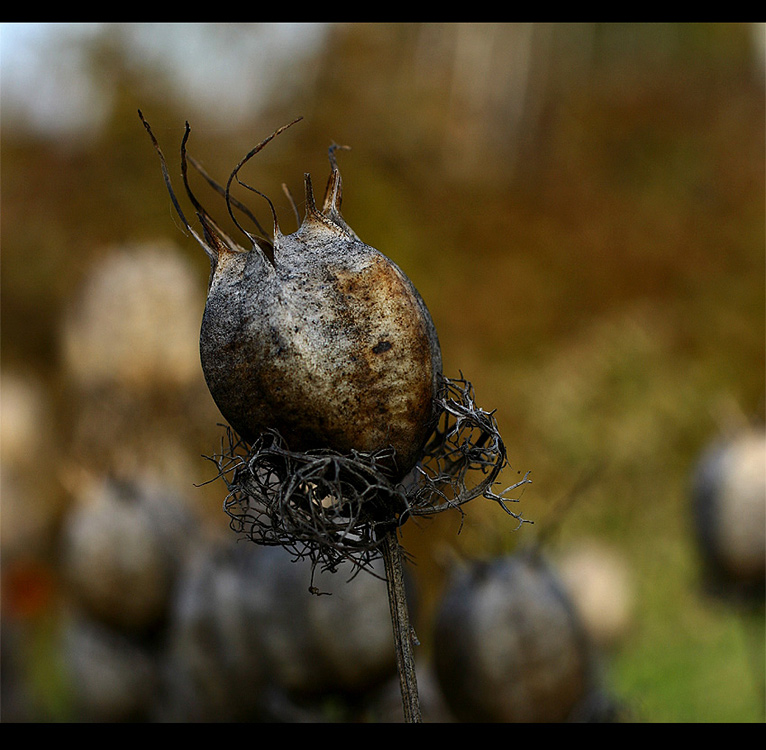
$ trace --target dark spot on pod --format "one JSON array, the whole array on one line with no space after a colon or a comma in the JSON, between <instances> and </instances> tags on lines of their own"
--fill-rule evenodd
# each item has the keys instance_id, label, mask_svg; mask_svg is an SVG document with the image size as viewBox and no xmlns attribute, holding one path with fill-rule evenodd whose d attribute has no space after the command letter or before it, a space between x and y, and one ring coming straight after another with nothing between
<instances>
[{"instance_id":1,"label":"dark spot on pod","mask_svg":"<svg viewBox=\"0 0 766 750\"><path fill-rule=\"evenodd\" d=\"M373 353L378 354L388 351L392 348L392 344L388 341L382 340L372 348Z\"/></svg>"}]
</instances>

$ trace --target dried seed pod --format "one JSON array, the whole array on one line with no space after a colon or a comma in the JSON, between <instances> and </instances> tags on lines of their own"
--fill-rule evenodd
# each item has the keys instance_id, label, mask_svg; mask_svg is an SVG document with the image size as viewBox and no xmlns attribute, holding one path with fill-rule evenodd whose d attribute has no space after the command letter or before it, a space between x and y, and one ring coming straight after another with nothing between
<instances>
[{"instance_id":1,"label":"dried seed pod","mask_svg":"<svg viewBox=\"0 0 766 750\"><path fill-rule=\"evenodd\" d=\"M692 480L692 509L696 539L705 568L706 582L710 589L726 596L742 600L763 601L766 564L766 435L763 428L752 428L713 443L701 455L694 469Z\"/></svg>"},{"instance_id":2,"label":"dried seed pod","mask_svg":"<svg viewBox=\"0 0 766 750\"><path fill-rule=\"evenodd\" d=\"M73 720L87 722L131 722L146 721L151 714L152 705L157 696L158 680L157 667L153 650L139 639L104 624L81 612L66 612L62 622L60 647L63 673L68 685L68 696L72 704Z\"/></svg>"},{"instance_id":3,"label":"dried seed pod","mask_svg":"<svg viewBox=\"0 0 766 750\"><path fill-rule=\"evenodd\" d=\"M174 192L164 156L148 124L138 112L158 154L171 201L186 228L210 257L211 274L200 338L201 360L210 392L229 425L220 452L211 456L229 490L224 505L233 529L259 544L284 546L331 571L344 559L366 568L379 554L390 530L411 517L443 512L481 496L496 502L521 524L525 519L510 510L508 493L529 482L528 476L497 494L498 475L507 465L506 451L493 415L477 406L470 381L443 376L440 346L431 316L413 284L392 261L359 239L340 214L342 188L333 145L329 150L331 171L321 208L316 205L310 175L305 175L306 214L296 233L282 234L270 199L239 179L240 169L284 128L278 130L251 150L234 169L225 186L217 184L185 150L190 131L188 124L180 147L183 184L203 230L199 233L189 224ZM188 183L189 164L224 198L231 220L252 241L249 251L232 241L197 200ZM265 198L273 214L273 231L269 238L249 209L230 193L234 183ZM234 211L257 227L257 236L243 229Z\"/></svg>"},{"instance_id":4,"label":"dried seed pod","mask_svg":"<svg viewBox=\"0 0 766 750\"><path fill-rule=\"evenodd\" d=\"M290 551L277 547L261 547L259 555L252 557L251 577L259 582L259 598L256 616L262 649L276 683L293 694L307 696L331 693L360 694L379 686L395 673L396 667L383 565L380 559L370 566L370 571L355 571L351 565L343 564L334 572L315 571L312 578L311 566L305 561L296 561ZM311 578L316 596L306 596L306 581Z\"/></svg>"},{"instance_id":5,"label":"dried seed pod","mask_svg":"<svg viewBox=\"0 0 766 750\"><path fill-rule=\"evenodd\" d=\"M384 254L361 241L341 216L342 179L331 147L331 171L321 209L316 205L310 175L305 175L306 214L298 231L283 235L270 201L275 224L271 240L242 230L252 242L249 250L238 246L219 228L195 198L186 179L187 164L198 165L185 154L188 125L182 146L182 166L186 188L203 228L203 236L193 234L211 259L211 276L200 336L201 361L207 383L219 410L239 436L250 443L269 430L279 431L291 450L329 449L340 452L371 452L393 446L396 461L391 474L400 478L415 465L438 416L434 401L441 383L441 354L435 327L423 300L408 277ZM230 194L233 181L253 190L239 180L239 170L284 127L255 147L233 171L223 192L235 223L234 208L246 211ZM192 231L173 198L184 223Z\"/></svg>"},{"instance_id":6,"label":"dried seed pod","mask_svg":"<svg viewBox=\"0 0 766 750\"><path fill-rule=\"evenodd\" d=\"M585 633L557 576L541 556L523 554L475 565L458 573L450 583L438 609L434 629L434 659L437 677L448 706L458 720L472 722L561 722L579 715L594 689L592 653Z\"/></svg>"},{"instance_id":7,"label":"dried seed pod","mask_svg":"<svg viewBox=\"0 0 766 750\"><path fill-rule=\"evenodd\" d=\"M127 632L142 632L156 627L166 616L173 584L187 547L196 530L196 523L184 501L173 491L146 480L120 481L106 479L85 489L64 521L61 544L61 565L69 596L76 607L96 621Z\"/></svg>"},{"instance_id":8,"label":"dried seed pod","mask_svg":"<svg viewBox=\"0 0 766 750\"><path fill-rule=\"evenodd\" d=\"M199 544L181 572L174 590L162 664L163 699L160 703L157 718L162 721L251 721L259 715L266 680L265 661L257 616L265 583L251 574L252 560L262 549L253 545L224 545L216 538Z\"/></svg>"}]
</instances>

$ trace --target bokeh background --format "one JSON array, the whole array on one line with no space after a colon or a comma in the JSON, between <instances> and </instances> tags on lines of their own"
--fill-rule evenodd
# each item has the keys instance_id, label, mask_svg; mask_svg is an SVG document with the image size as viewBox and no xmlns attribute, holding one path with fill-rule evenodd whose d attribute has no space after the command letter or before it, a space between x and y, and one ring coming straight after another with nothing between
<instances>
[{"instance_id":1,"label":"bokeh background","mask_svg":"<svg viewBox=\"0 0 766 750\"><path fill-rule=\"evenodd\" d=\"M519 529L492 502L472 501L464 518L449 513L403 532L418 593L417 626L424 654L429 654L429 623L451 566L539 545L555 560L592 547L605 552L599 570L615 565L606 600L619 609L604 657L605 684L632 720L655 722L761 722L764 718L764 608L741 605L707 590L692 518L690 488L693 467L712 441L764 420L765 33L763 24L441 24L146 24L3 24L1 30L2 153L2 708L4 721L72 719L59 647L63 598L61 539L69 517L100 478L153 476L171 487L212 532L228 540L222 485L207 460L221 440L220 418L205 388L196 348L208 274L207 260L174 215L154 152L136 113L142 109L176 174L184 121L192 123L190 150L220 182L255 143L298 115L304 118L248 164L247 179L274 200L284 232L295 228L283 181L300 199L304 171L321 185L327 173L327 147L334 141L352 147L339 155L344 182L344 216L360 237L392 258L413 280L429 307L440 335L446 375L471 379L480 406L494 410L509 451L508 485L529 470L532 483L516 495L527 523Z\"/></svg>"}]
</instances>

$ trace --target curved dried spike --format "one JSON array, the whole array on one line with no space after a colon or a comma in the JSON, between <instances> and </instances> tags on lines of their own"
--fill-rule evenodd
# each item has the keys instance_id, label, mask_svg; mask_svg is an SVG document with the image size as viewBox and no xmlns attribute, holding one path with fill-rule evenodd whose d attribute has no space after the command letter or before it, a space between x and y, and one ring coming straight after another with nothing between
<instances>
[{"instance_id":1,"label":"curved dried spike","mask_svg":"<svg viewBox=\"0 0 766 750\"><path fill-rule=\"evenodd\" d=\"M211 187L223 197L225 197L225 188L212 178L195 158L191 154L187 154L188 161L191 165L203 178ZM252 212L239 200L231 196L232 205L245 214L255 225L259 232L263 235L263 239L267 241L266 235L266 231Z\"/></svg>"},{"instance_id":2,"label":"curved dried spike","mask_svg":"<svg viewBox=\"0 0 766 750\"><path fill-rule=\"evenodd\" d=\"M197 213L207 216L207 213L196 198L189 184L188 177L188 170L186 145L190 136L191 128L189 122L185 121L185 129L181 144L181 168L182 178L187 194Z\"/></svg>"},{"instance_id":3,"label":"curved dried spike","mask_svg":"<svg viewBox=\"0 0 766 750\"><path fill-rule=\"evenodd\" d=\"M350 236L355 236L352 230L346 225L339 212L333 210L325 212L324 210L320 211L317 207L313 190L313 184L309 173L305 173L304 179L306 198L306 211L304 222L314 222L322 224L336 232L340 231Z\"/></svg>"},{"instance_id":4,"label":"curved dried spike","mask_svg":"<svg viewBox=\"0 0 766 750\"><path fill-rule=\"evenodd\" d=\"M258 251L274 266L274 258L273 243L265 236L266 232L251 211L240 201L230 196L231 203L251 219L263 236L255 236L245 231L241 226L237 225L251 240L252 249ZM242 252L241 248L232 240L225 233L205 211L205 221L200 217L204 227L207 223L215 230L213 234L218 236L232 252ZM209 176L202 166L192 156L187 154L188 161L216 191L225 196L225 189Z\"/></svg>"},{"instance_id":5,"label":"curved dried spike","mask_svg":"<svg viewBox=\"0 0 766 750\"><path fill-rule=\"evenodd\" d=\"M242 251L217 224L197 199L190 186L188 178L188 167L189 157L186 147L191 129L188 120L185 124L185 130L181 146L181 168L183 182L189 199L193 206L202 225L205 238L215 249L217 253L224 251L237 253Z\"/></svg>"},{"instance_id":6,"label":"curved dried spike","mask_svg":"<svg viewBox=\"0 0 766 750\"><path fill-rule=\"evenodd\" d=\"M263 198L268 204L272 214L273 220L273 232L275 237L280 234L277 215L273 204L269 197L259 190L241 180L236 176L237 183L243 187L253 192ZM248 236L257 248L257 242L255 237L247 232L238 224L239 228ZM274 259L272 256L271 260L274 264Z\"/></svg>"},{"instance_id":7,"label":"curved dried spike","mask_svg":"<svg viewBox=\"0 0 766 750\"><path fill-rule=\"evenodd\" d=\"M159 156L161 164L161 169L166 186L175 209L186 229L191 234L213 262L217 261L218 253L218 249L212 246L202 238L198 234L190 225L183 212L173 189L166 161L157 141L148 123L139 109L138 114ZM188 137L188 131L185 137Z\"/></svg>"},{"instance_id":8,"label":"curved dried spike","mask_svg":"<svg viewBox=\"0 0 766 750\"><path fill-rule=\"evenodd\" d=\"M271 208L275 224L275 232L278 232L278 226L275 212L271 201L261 192L241 182L238 177L238 173L243 166L254 156L259 152L274 138L280 134L285 130L303 119L301 116L289 123L279 128L256 146L239 162L230 175L225 188L225 197L228 210L231 218L239 229L254 242L254 238L238 222L232 210L233 200L230 192L232 183L235 179L245 187L252 190L262 197L266 199Z\"/></svg>"},{"instance_id":9,"label":"curved dried spike","mask_svg":"<svg viewBox=\"0 0 766 750\"><path fill-rule=\"evenodd\" d=\"M329 156L331 172L326 185L321 214L325 221L354 239L360 239L346 222L341 213L342 190L342 178L337 164L336 151L341 150L350 150L349 146L343 146L333 143L329 149Z\"/></svg>"},{"instance_id":10,"label":"curved dried spike","mask_svg":"<svg viewBox=\"0 0 766 750\"><path fill-rule=\"evenodd\" d=\"M300 217L296 203L294 198L288 186L283 182L281 186L285 195L290 203L295 218L298 225L301 223Z\"/></svg>"},{"instance_id":11,"label":"curved dried spike","mask_svg":"<svg viewBox=\"0 0 766 750\"><path fill-rule=\"evenodd\" d=\"M342 183L340 173L336 168L331 172L326 186L322 209L322 213L329 216L340 216L340 209L342 197Z\"/></svg>"}]
</instances>

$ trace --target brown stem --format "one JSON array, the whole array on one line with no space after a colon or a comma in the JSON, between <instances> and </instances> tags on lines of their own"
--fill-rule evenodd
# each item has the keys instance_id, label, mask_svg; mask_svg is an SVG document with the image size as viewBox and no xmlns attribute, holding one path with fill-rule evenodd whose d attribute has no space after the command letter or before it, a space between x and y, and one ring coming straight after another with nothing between
<instances>
[{"instance_id":1,"label":"brown stem","mask_svg":"<svg viewBox=\"0 0 766 750\"><path fill-rule=\"evenodd\" d=\"M405 723L422 723L414 658L413 632L411 626L405 591L402 556L395 528L386 533L382 549L386 573L388 594L402 698Z\"/></svg>"}]
</instances>

